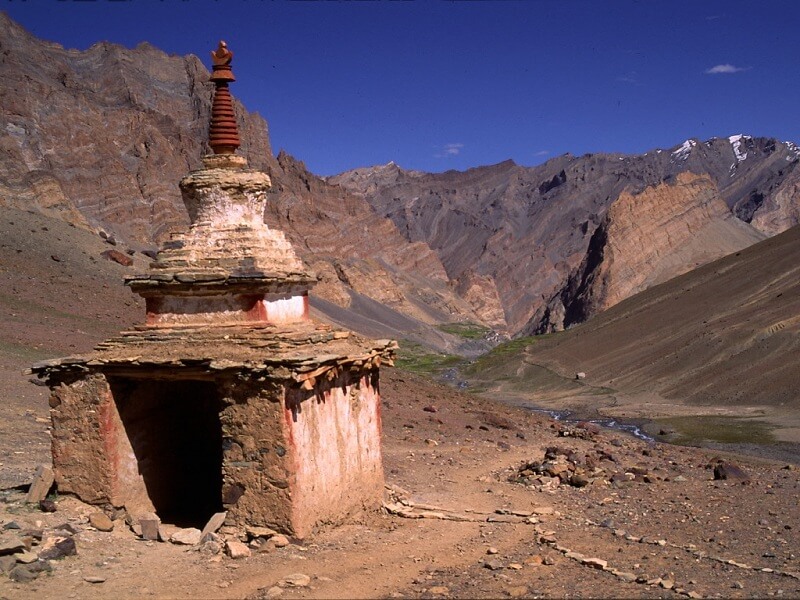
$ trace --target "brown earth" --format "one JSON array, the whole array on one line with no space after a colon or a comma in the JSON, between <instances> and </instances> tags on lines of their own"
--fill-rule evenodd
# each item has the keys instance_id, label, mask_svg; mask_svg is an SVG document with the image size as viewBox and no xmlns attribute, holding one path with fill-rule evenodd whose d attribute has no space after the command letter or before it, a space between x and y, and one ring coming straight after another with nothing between
<instances>
[{"instance_id":1,"label":"brown earth","mask_svg":"<svg viewBox=\"0 0 800 600\"><path fill-rule=\"evenodd\" d=\"M0 208L32 210L87 230L106 233L127 248L152 250L173 232L183 230L189 222L177 182L192 169L199 168L205 152L213 86L208 81L208 71L197 56L173 56L145 43L133 49L101 42L82 52L37 39L0 12L0 131ZM303 164L284 153L273 157L266 120L235 102L242 147L237 151L248 159L250 167L271 173L274 188L264 217L267 223L284 231L300 255L322 278L317 290L318 308L348 327L360 322L363 302L371 302L378 313L369 325L384 337L398 333L423 345L452 350L459 346L458 338L439 332L429 333L433 324L477 319L470 305L451 288L439 259L425 243L409 243L390 220L378 215L363 198L331 185L307 171Z\"/></svg>"},{"instance_id":2,"label":"brown earth","mask_svg":"<svg viewBox=\"0 0 800 600\"><path fill-rule=\"evenodd\" d=\"M27 584L0 578L0 596L10 598L95 598L150 597L262 598L285 577L300 573L308 576L307 587L284 587L281 598L424 597L686 597L689 593L706 597L792 597L800 594L797 549L800 542L796 498L800 477L797 470L778 464L727 457L745 470L751 481L713 480L710 455L699 450L642 442L613 432L563 427L542 416L481 400L394 369L383 373L384 417L384 456L387 481L407 503L402 511L412 518L379 512L278 549L269 543L250 557L237 560L183 546L139 540L120 519L109 533L89 527L88 516L97 510L68 497L58 497L56 513L45 513L20 505L22 493L11 490L1 494L0 522L44 529L42 547L55 537L55 528L66 521L74 526L77 555L52 561L52 571ZM546 447L557 446L584 465L593 460L603 471L583 489L547 476L529 479L527 484L512 482L522 463L542 459ZM47 425L17 419L14 426L28 435L41 434ZM47 415L46 404L30 402L34 415ZM445 520L454 514L468 521Z\"/></svg>"},{"instance_id":3,"label":"brown earth","mask_svg":"<svg viewBox=\"0 0 800 600\"><path fill-rule=\"evenodd\" d=\"M664 420L667 431L676 423L684 426L718 428L740 424L745 428L766 428L761 450L769 452L784 450L798 459L800 438L799 404L800 374L800 226L645 291L622 302L575 328L549 336L516 341L519 351L482 358L472 368L469 379L478 385L483 378L489 386L517 400L548 408L604 415L615 418ZM697 432L695 442L716 438ZM576 373L585 373L585 379L576 379Z\"/></svg>"},{"instance_id":4,"label":"brown earth","mask_svg":"<svg viewBox=\"0 0 800 600\"><path fill-rule=\"evenodd\" d=\"M800 528L796 499L800 475L782 463L726 456L745 470L752 482L714 481L708 452L637 440L617 432L567 427L531 411L474 396L395 369L382 371L384 464L387 482L396 489L386 500L406 499L399 512L428 515L417 520L381 511L277 549L272 543L244 560L197 552L190 547L139 540L120 519L109 533L88 526L93 509L65 496L57 497L55 514L21 505L22 493L13 487L29 482L37 464L49 461L48 412L46 390L29 382L22 369L40 358L78 353L142 318L143 308L119 280L131 270L99 257L109 244L78 229L23 211L10 211L0 222L0 279L2 399L0 528L15 520L22 527L43 528L43 541L32 550L51 544L61 523L74 525L77 555L52 561L52 571L27 584L0 577L0 598L79 598L160 597L259 598L289 574L308 574L308 587L283 588L282 597L567 597L669 597L692 594L727 597L797 596L800 592L796 552ZM542 460L546 447L559 446L591 476L583 489L541 475L517 484L521 464ZM555 462L573 469L563 456Z\"/></svg>"}]
</instances>

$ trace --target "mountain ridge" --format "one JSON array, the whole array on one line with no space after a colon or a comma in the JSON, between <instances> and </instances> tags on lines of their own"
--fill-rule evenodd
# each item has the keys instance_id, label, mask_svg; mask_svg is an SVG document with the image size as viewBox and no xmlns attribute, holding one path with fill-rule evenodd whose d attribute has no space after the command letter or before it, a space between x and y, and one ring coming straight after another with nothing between
<instances>
[{"instance_id":1,"label":"mountain ridge","mask_svg":"<svg viewBox=\"0 0 800 600\"><path fill-rule=\"evenodd\" d=\"M321 280L314 292L343 327L360 320L354 309L364 296L387 308L387 320L395 310L411 320L403 336L448 352L463 347L464 340L430 333L436 324L465 321L483 324L504 335L557 330L578 321L565 317L567 306L583 320L608 307L608 302L585 302L606 293L601 288L577 292L576 281L611 281L613 268L602 277L585 276L591 239L604 222L618 241L652 217L652 207L676 197L675 178L683 172L709 177L716 190L681 197L686 209L670 217L678 229L690 207L713 193L751 230L746 234L719 211L704 213L690 225L696 231L713 231L706 248L702 239L679 247L654 228L650 239L659 262L638 264L639 270L659 269L646 283L692 268L760 239L757 231L771 236L800 221L800 172L796 169L798 149L793 143L741 135L684 142L667 151L656 149L643 155L589 154L578 157L568 153L534 167L524 167L509 159L497 164L435 174L403 169L393 162L323 178L310 173L303 163L283 152L273 157L266 120L235 102L243 153L252 167L270 172L274 186L265 220L283 230ZM0 205L35 210L106 235L132 251L147 251L189 224L176 182L198 164L204 152L212 88L199 58L169 55L145 42L132 49L101 42L82 52L39 40L2 14L0 18L0 132ZM644 212L628 215L626 229L606 219L622 213L609 208L620 202L631 203ZM629 200L653 187L648 205ZM617 250L616 264L637 264ZM620 287L608 297L621 299Z\"/></svg>"}]
</instances>

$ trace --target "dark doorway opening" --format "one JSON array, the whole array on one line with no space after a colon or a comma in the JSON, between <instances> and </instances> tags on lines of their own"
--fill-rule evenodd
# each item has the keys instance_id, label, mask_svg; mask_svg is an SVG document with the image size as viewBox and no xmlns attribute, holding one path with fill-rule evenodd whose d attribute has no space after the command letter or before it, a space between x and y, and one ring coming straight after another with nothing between
<instances>
[{"instance_id":1,"label":"dark doorway opening","mask_svg":"<svg viewBox=\"0 0 800 600\"><path fill-rule=\"evenodd\" d=\"M220 417L221 402L214 382L191 380L156 380L125 378L114 378L110 384L119 415L132 448L149 497L161 521L184 527L203 527L211 515L222 510L221 492L222 484L222 439Z\"/></svg>"}]
</instances>

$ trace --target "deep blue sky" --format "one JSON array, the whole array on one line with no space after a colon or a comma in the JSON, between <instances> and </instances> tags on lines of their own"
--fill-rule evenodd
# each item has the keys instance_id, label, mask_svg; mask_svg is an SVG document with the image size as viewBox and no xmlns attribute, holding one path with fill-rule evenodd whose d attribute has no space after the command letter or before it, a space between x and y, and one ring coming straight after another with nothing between
<instances>
[{"instance_id":1,"label":"deep blue sky","mask_svg":"<svg viewBox=\"0 0 800 600\"><path fill-rule=\"evenodd\" d=\"M800 142L800 49L800 1L619 0L488 2L273 2L249 0L1 0L0 8L38 37L83 50L101 39L132 47L145 40L172 54L198 54L205 62L220 38L235 52L233 94L268 120L274 152L283 148L306 163L313 172L324 175L393 160L405 168L439 171L491 164L510 158L523 165L535 165L561 153L612 152L636 153L673 146L690 137L705 138L741 133Z\"/></svg>"}]
</instances>

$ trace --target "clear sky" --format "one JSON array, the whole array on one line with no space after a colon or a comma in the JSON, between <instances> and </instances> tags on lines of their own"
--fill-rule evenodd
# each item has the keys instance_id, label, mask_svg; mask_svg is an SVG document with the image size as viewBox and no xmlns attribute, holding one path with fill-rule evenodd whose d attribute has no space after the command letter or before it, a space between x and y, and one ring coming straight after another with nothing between
<instances>
[{"instance_id":1,"label":"clear sky","mask_svg":"<svg viewBox=\"0 0 800 600\"><path fill-rule=\"evenodd\" d=\"M132 47L145 40L172 54L197 54L209 65L209 52L224 38L235 53L233 94L268 120L274 152L284 148L321 176L393 160L404 168L437 171L491 164L510 158L523 165L535 165L562 153L610 152L641 153L656 147L668 148L690 137L705 138L742 133L800 142L800 47L800 3L796 0L551 0L508 2L272 2L253 0L0 0L0 8L38 37L83 50L100 40Z\"/></svg>"}]
</instances>

